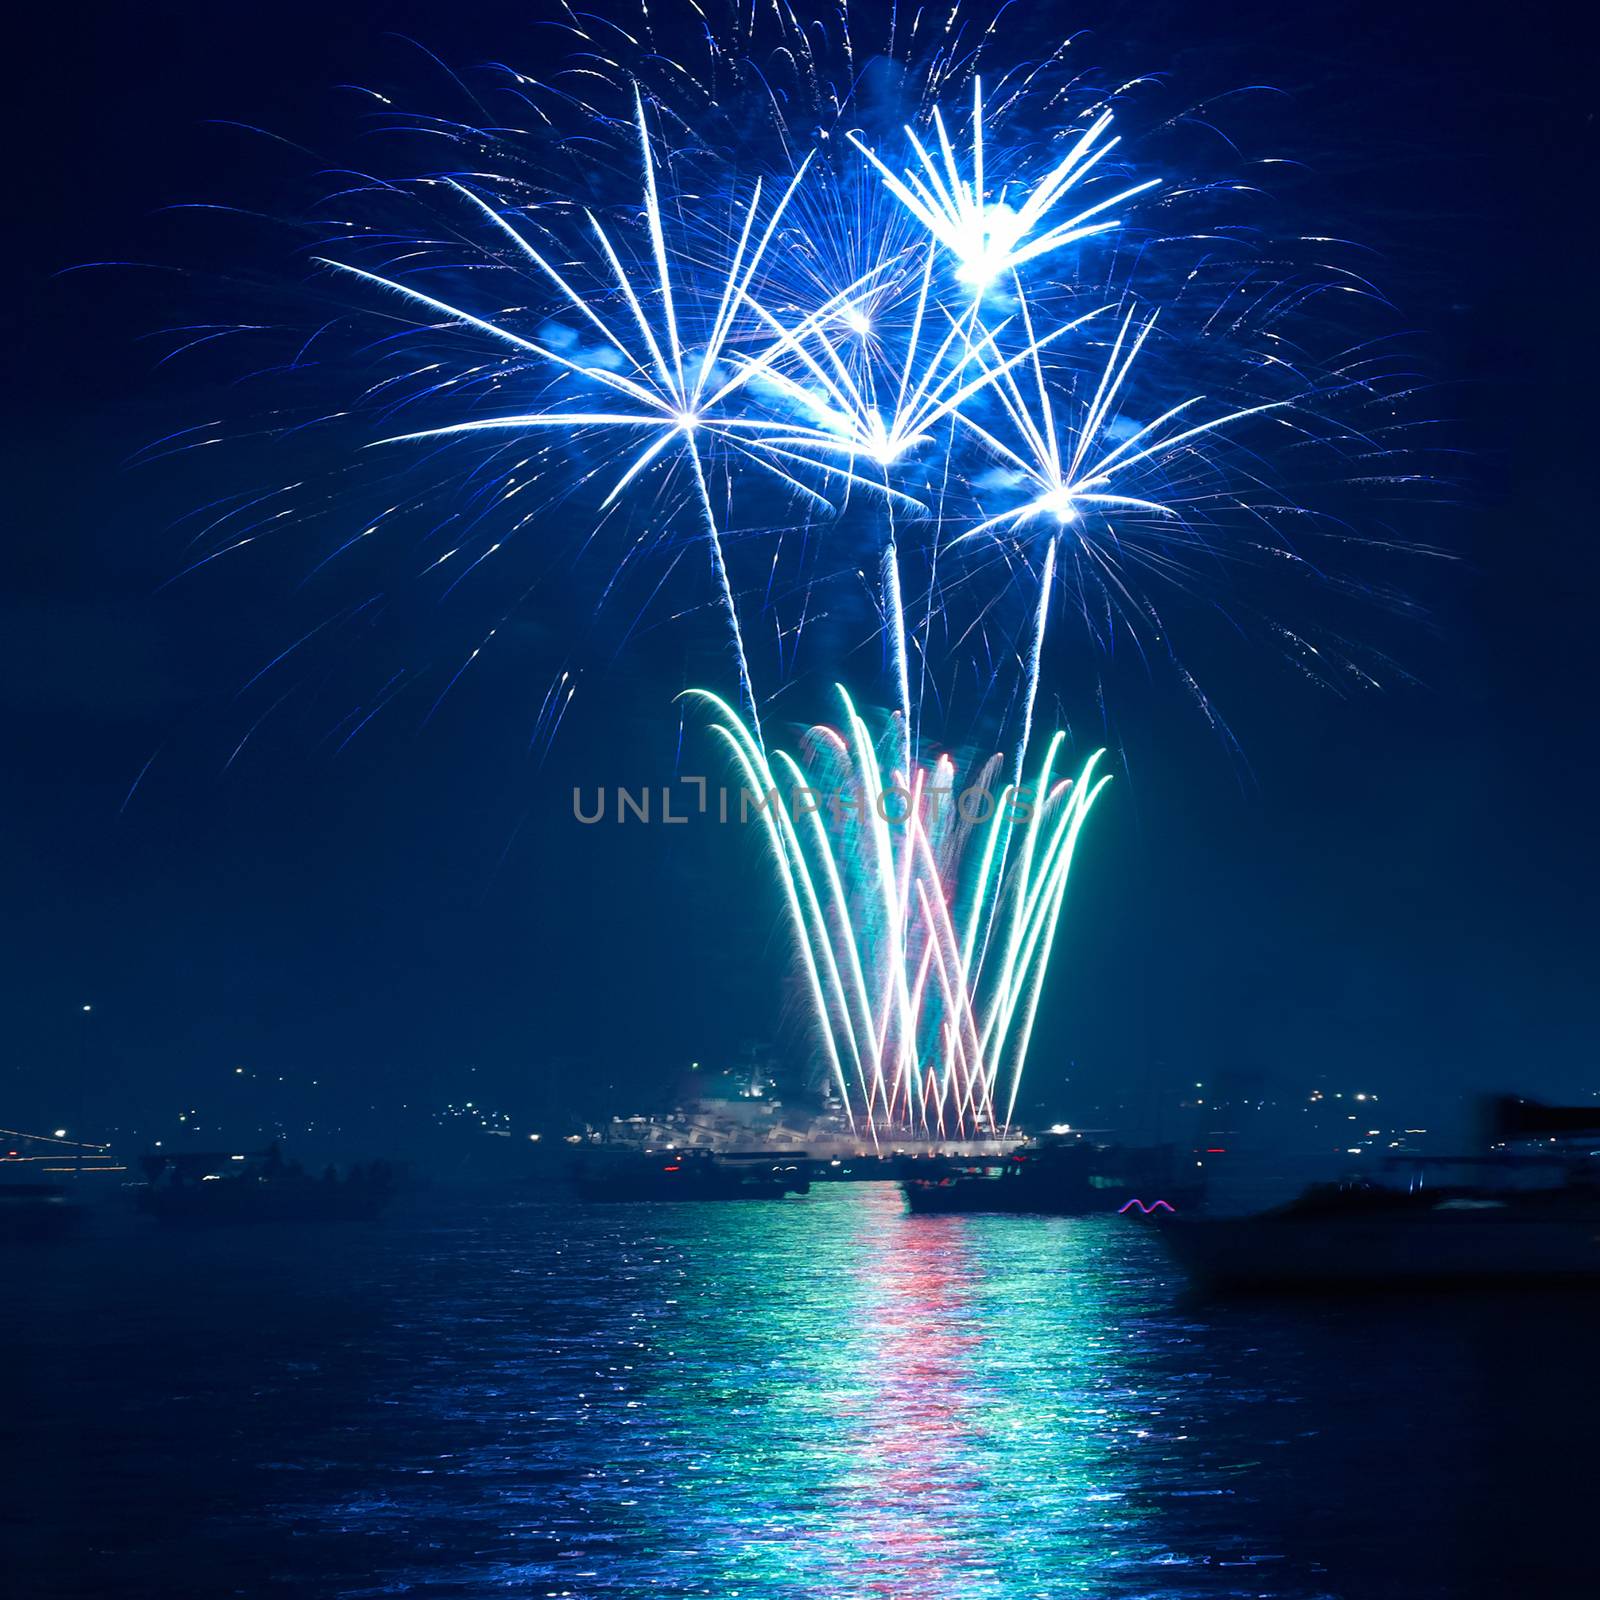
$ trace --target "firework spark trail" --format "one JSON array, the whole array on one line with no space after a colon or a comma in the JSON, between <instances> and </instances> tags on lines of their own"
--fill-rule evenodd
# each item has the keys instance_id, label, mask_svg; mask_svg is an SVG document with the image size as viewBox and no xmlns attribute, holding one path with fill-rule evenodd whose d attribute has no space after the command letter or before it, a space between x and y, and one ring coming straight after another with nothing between
<instances>
[{"instance_id":1,"label":"firework spark trail","mask_svg":"<svg viewBox=\"0 0 1600 1600\"><path fill-rule=\"evenodd\" d=\"M1124 317L1070 448L1064 455L1055 422L1055 410L1039 358L1042 342L1030 340L1022 355L1035 371L1038 400L1035 410L1012 375L1016 360L989 368L983 350L974 348L974 358L992 375L993 389L1020 438L1024 456L968 415L957 413L959 420L1036 491L1031 499L985 520L961 535L959 543L1035 518L1052 517L1062 526L1079 522L1087 513L1131 513L1177 520L1181 514L1171 504L1110 490L1114 480L1177 455L1180 451L1234 423L1283 408L1289 402L1277 401L1238 409L1167 434L1161 430L1205 399L1195 395L1169 408L1113 445L1105 437L1117 398L1158 317L1151 313L1130 343L1127 337L1137 314L1131 307Z\"/></svg>"},{"instance_id":2,"label":"firework spark trail","mask_svg":"<svg viewBox=\"0 0 1600 1600\"><path fill-rule=\"evenodd\" d=\"M993 841L1002 824L989 827L980 870L967 872L959 855L941 865L932 845L938 769L919 768L904 787L882 766L843 688L839 697L856 739L847 772L856 800L829 828L813 800L829 786L787 751L768 754L726 701L708 691L689 691L714 712L713 731L730 750L749 794L761 798L760 813L812 1006L814 1024L852 1128L862 1127L874 1141L903 1132L964 1137L1003 1133L1012 1120L1044 977L1051 957L1079 831L1110 775L1095 777L1096 752L1074 782L1049 783L1060 737L1053 739L1039 771L1037 800L1027 803L1027 846L1009 872L993 871ZM956 930L964 919L969 934L988 916L998 916L995 962L970 965ZM984 797L1021 821L1010 786L999 798ZM906 795L903 814L885 822L889 796ZM788 815L788 804L810 824L805 839ZM1042 818L1051 821L1042 847L1037 843Z\"/></svg>"},{"instance_id":3,"label":"firework spark trail","mask_svg":"<svg viewBox=\"0 0 1600 1600\"><path fill-rule=\"evenodd\" d=\"M1043 656L1043 652L1059 536L1050 538L1039 583L1039 595L1026 681L1021 735L1017 745L1015 781L1020 783L1023 762L1031 737Z\"/></svg>"},{"instance_id":4,"label":"firework spark trail","mask_svg":"<svg viewBox=\"0 0 1600 1600\"><path fill-rule=\"evenodd\" d=\"M914 733L911 702L910 679L905 622L898 556L891 527L890 540L885 549L883 558L884 592L891 640L903 740L902 769L909 774L911 770Z\"/></svg>"}]
</instances>

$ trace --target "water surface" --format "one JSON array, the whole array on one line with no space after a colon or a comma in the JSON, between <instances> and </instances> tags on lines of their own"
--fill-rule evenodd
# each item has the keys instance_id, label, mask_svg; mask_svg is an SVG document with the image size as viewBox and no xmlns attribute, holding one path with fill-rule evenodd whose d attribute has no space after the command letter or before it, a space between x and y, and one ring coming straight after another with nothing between
<instances>
[{"instance_id":1,"label":"water surface","mask_svg":"<svg viewBox=\"0 0 1600 1600\"><path fill-rule=\"evenodd\" d=\"M1581 1594L1588 1472L1563 1457L1600 1422L1589 1366L1600 1316L1590 1298L1210 1305L1190 1299L1148 1228L1117 1218L908 1217L892 1187L860 1184L775 1203L582 1207L508 1195L438 1201L373 1226L180 1234L112 1227L63 1248L6 1251L4 1454L15 1470L0 1512L19 1595L208 1596L706 1596L721 1600L1066 1600Z\"/></svg>"}]
</instances>

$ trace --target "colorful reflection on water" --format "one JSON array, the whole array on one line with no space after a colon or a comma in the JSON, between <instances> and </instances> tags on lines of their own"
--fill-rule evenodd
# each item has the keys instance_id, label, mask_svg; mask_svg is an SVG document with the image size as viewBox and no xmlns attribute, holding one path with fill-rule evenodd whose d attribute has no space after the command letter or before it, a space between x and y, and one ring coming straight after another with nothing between
<instances>
[{"instance_id":1,"label":"colorful reflection on water","mask_svg":"<svg viewBox=\"0 0 1600 1600\"><path fill-rule=\"evenodd\" d=\"M861 1185L773 1204L590 1207L478 1199L351 1231L85 1240L80 1251L30 1258L29 1313L0 1351L20 1379L0 1421L0 1445L34 1466L18 1479L6 1518L28 1595L215 1596L706 1596L721 1600L929 1600L1441 1597L1492 1591L1540 1569L1575 1491L1540 1455L1537 1416L1551 1401L1580 1406L1592 1308L1549 1323L1512 1404L1502 1378L1527 1352L1516 1308L1450 1303L1374 1308L1189 1304L1149 1228L1127 1218L908 1217L893 1187ZM1496 1536L1515 1515L1518 1541Z\"/></svg>"},{"instance_id":2,"label":"colorful reflection on water","mask_svg":"<svg viewBox=\"0 0 1600 1600\"><path fill-rule=\"evenodd\" d=\"M819 1196L827 1228L775 1254L771 1222L750 1207L725 1222L727 1247L711 1261L688 1254L669 1358L648 1364L638 1404L668 1421L662 1447L684 1469L678 1490L657 1477L650 1510L666 1514L638 1541L654 1582L681 1585L690 1573L707 1594L945 1597L1180 1592L1170 1578L1188 1559L1162 1540L1155 1503L1186 1444L1168 1353L1183 1340L1171 1309L1176 1289L1150 1238L1125 1221L904 1216L896 1191L879 1185Z\"/></svg>"}]
</instances>

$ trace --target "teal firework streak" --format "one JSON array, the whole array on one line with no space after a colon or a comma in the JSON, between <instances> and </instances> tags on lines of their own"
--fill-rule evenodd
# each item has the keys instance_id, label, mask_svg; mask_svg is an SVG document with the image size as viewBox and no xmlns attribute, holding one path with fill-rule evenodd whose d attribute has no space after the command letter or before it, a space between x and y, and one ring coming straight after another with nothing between
<instances>
[{"instance_id":1,"label":"teal firework streak","mask_svg":"<svg viewBox=\"0 0 1600 1600\"><path fill-rule=\"evenodd\" d=\"M877 741L844 686L837 686L841 723L807 730L798 756L767 748L727 701L707 690L688 691L711 715L710 729L725 747L744 787L740 814L758 816L785 905L819 1040L852 1127L875 1140L902 1133L954 1138L1005 1133L1010 1128L1082 826L1109 777L1096 772L1104 751L1092 754L1074 777L1058 772L1063 734L1050 738L1031 781L994 787L1003 759L995 755L959 790L951 757L900 762L910 746L902 724Z\"/></svg>"}]
</instances>

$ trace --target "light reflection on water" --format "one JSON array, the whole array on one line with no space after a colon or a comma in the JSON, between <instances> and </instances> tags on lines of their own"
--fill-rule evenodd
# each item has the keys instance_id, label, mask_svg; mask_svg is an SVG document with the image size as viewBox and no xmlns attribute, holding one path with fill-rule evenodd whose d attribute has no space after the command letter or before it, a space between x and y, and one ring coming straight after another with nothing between
<instances>
[{"instance_id":1,"label":"light reflection on water","mask_svg":"<svg viewBox=\"0 0 1600 1600\"><path fill-rule=\"evenodd\" d=\"M1530 1408L1573 1393L1561 1375L1593 1344L1591 1303L1542 1336L1543 1376L1523 1373L1515 1406L1498 1398L1525 1345L1524 1322L1507 1306L1209 1307L1186 1301L1151 1232L1123 1219L908 1217L890 1186L843 1186L776 1204L573 1207L537 1202L441 1206L370 1229L127 1238L29 1258L30 1315L7 1335L22 1398L0 1420L0 1445L37 1468L7 1513L36 1594L381 1596L712 1596L719 1600L997 1600L1001 1597L1424 1597L1494 1591L1489 1527L1514 1507L1523 1542L1514 1570L1538 1567L1529 1517L1558 1523L1562 1479L1542 1469Z\"/></svg>"}]
</instances>

